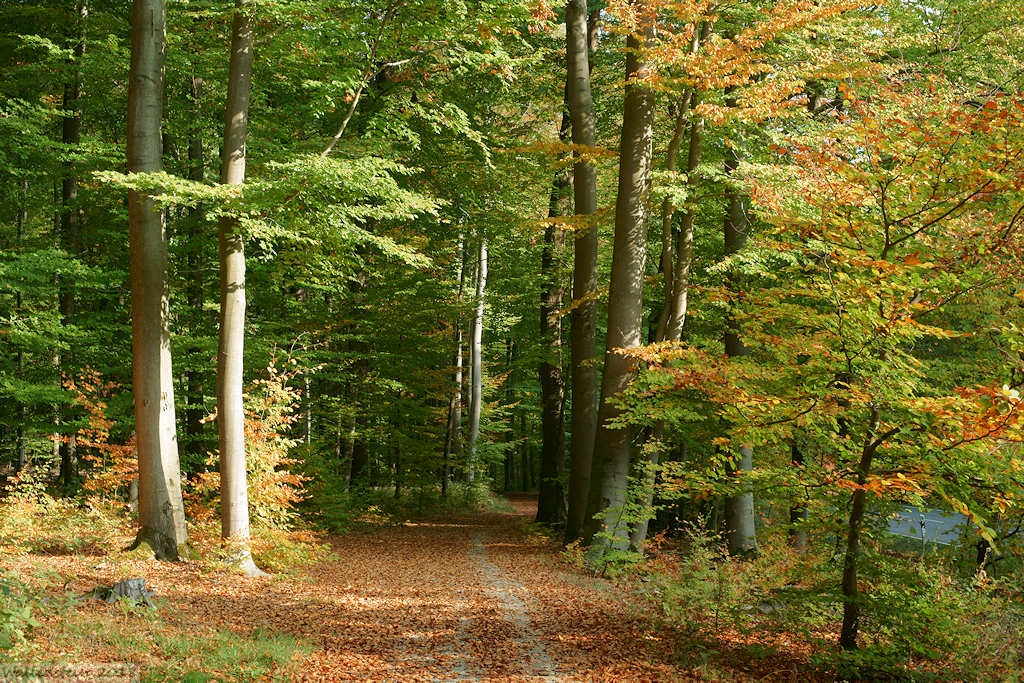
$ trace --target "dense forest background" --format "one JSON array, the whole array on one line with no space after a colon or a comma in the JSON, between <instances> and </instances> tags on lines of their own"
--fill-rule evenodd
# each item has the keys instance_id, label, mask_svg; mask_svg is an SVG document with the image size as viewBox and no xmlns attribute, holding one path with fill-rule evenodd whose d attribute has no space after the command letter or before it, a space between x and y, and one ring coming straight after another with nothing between
<instances>
[{"instance_id":1,"label":"dense forest background","mask_svg":"<svg viewBox=\"0 0 1024 683\"><path fill-rule=\"evenodd\" d=\"M37 548L46 517L78 520L94 531L139 522L158 556L218 551L252 573L272 566L295 529L345 530L368 514L402 517L482 504L495 492L540 491L537 519L580 565L605 575L654 576L668 616L693 620L748 601L835 636L847 675L909 675L908 662L958 656L1006 671L1021 667L1020 647L1006 644L1019 624L1024 486L1020 389L1024 381L1024 234L1024 7L1016 0L859 3L840 0L761 2L640 0L600 2L397 0L336 3L289 0L126 2L0 2L0 463L5 547ZM154 394L172 418L151 440L140 383L143 307L164 327L171 360ZM911 507L956 513L963 522L952 545L899 541L885 531ZM145 79L156 82L156 167L134 165L129 144L145 111L133 108ZM134 233L146 215L155 221L166 260L145 260ZM166 13L166 30L143 35L133 13L148 4ZM159 51L162 79L140 76L140 44ZM162 495L183 512L165 528L148 516ZM144 307L137 290L146 274L167 278ZM154 462L173 463L175 484L155 486ZM233 517L239 493L231 458L242 458L241 517Z\"/></svg>"}]
</instances>

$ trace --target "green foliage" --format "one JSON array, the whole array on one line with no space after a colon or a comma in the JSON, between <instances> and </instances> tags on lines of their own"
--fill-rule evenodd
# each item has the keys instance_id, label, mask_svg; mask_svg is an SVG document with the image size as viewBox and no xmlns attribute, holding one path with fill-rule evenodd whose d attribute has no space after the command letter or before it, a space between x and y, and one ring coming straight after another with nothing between
<instances>
[{"instance_id":1,"label":"green foliage","mask_svg":"<svg viewBox=\"0 0 1024 683\"><path fill-rule=\"evenodd\" d=\"M292 574L303 568L327 561L332 557L330 546L321 535L307 531L292 531L288 532L272 528L257 528L252 532L251 549L254 561L261 568L273 574Z\"/></svg>"},{"instance_id":2,"label":"green foliage","mask_svg":"<svg viewBox=\"0 0 1024 683\"><path fill-rule=\"evenodd\" d=\"M170 661L147 670L144 681L211 681L227 679L241 681L264 680L266 676L282 675L294 658L310 651L311 646L290 635L262 630L255 630L243 636L224 629L213 634L206 633L199 637L189 634L155 634L156 644ZM137 650L131 640L121 643L127 656Z\"/></svg>"},{"instance_id":3,"label":"green foliage","mask_svg":"<svg viewBox=\"0 0 1024 683\"><path fill-rule=\"evenodd\" d=\"M767 650L810 647L805 677L834 676L846 680L995 680L1016 667L1022 650L1015 634L1024 619L1024 606L1012 600L1012 593L995 586L979 586L970 575L957 574L954 550L930 555L926 558L879 553L873 545L865 566L864 641L858 650L837 652L825 636L839 620L841 596L827 574L834 560L828 554L798 553L785 546L785 538L760 538L762 554L746 561L728 557L723 551L721 539L702 524L692 524L680 540L657 539L651 555L638 569L643 594L660 608L668 625L682 629L695 646L702 643L706 655L737 638L756 633L763 644L781 635L786 645L763 645Z\"/></svg>"},{"instance_id":4,"label":"green foliage","mask_svg":"<svg viewBox=\"0 0 1024 683\"><path fill-rule=\"evenodd\" d=\"M32 614L40 608L39 602L28 586L19 582L16 576L8 572L0 573L0 652L8 650L17 645L25 642L32 628L39 626Z\"/></svg>"},{"instance_id":5,"label":"green foliage","mask_svg":"<svg viewBox=\"0 0 1024 683\"><path fill-rule=\"evenodd\" d=\"M660 605L665 616L673 625L682 627L691 635L707 630L713 632L725 624L740 625L745 621L744 607L749 606L751 597L757 589L743 570L747 565L723 552L720 535L708 531L704 523L692 523L685 529L683 557L676 559L655 554L654 558L640 568L650 578L645 593Z\"/></svg>"}]
</instances>

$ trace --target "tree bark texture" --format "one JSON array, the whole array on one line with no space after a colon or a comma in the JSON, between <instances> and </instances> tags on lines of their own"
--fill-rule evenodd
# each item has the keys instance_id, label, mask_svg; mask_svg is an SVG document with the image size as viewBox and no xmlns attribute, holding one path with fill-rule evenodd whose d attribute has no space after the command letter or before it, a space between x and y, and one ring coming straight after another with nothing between
<instances>
[{"instance_id":1,"label":"tree bark texture","mask_svg":"<svg viewBox=\"0 0 1024 683\"><path fill-rule=\"evenodd\" d=\"M664 340L680 340L685 322L688 305L689 279L693 258L694 227L696 214L695 197L700 184L697 174L702 158L704 119L694 113L691 118L689 130L689 145L687 159L687 179L686 183L689 196L681 218L681 226L675 238L670 300L666 302L668 313L664 334ZM691 111L699 102L695 92L690 99Z\"/></svg>"},{"instance_id":2,"label":"tree bark texture","mask_svg":"<svg viewBox=\"0 0 1024 683\"><path fill-rule=\"evenodd\" d=\"M542 412L542 441L537 522L552 525L562 522L565 511L565 494L562 482L565 454L564 404L565 397L562 367L561 316L564 294L561 260L565 242L565 232L553 219L569 215L571 180L567 169L557 173L553 181L549 206L549 222L545 230L542 258L542 278L544 282L540 315L540 330L542 343L545 347L545 356L540 365L540 373ZM563 113L559 135L563 142L569 139L570 121L568 113Z\"/></svg>"},{"instance_id":3,"label":"tree bark texture","mask_svg":"<svg viewBox=\"0 0 1024 683\"><path fill-rule=\"evenodd\" d=\"M449 404L448 421L444 456L442 466L442 496L446 496L451 472L451 459L462 454L462 425L464 366L463 352L464 338L461 311L465 293L466 269L468 256L465 235L460 231L458 245L459 256L458 267L458 287L456 303L457 309L453 330L454 352L454 364L453 392Z\"/></svg>"},{"instance_id":4,"label":"tree bark texture","mask_svg":"<svg viewBox=\"0 0 1024 683\"><path fill-rule=\"evenodd\" d=\"M590 40L586 0L568 0L566 12L567 40L567 75L566 96L571 122L572 142L577 151L573 171L573 190L577 231L574 240L574 265L572 291L575 307L571 317L572 433L565 542L572 542L580 536L586 518L588 496L591 485L592 466L597 424L596 309L598 234L594 219L597 208L596 168L583 152L594 148L596 140L596 119L591 89L589 48Z\"/></svg>"},{"instance_id":5,"label":"tree bark texture","mask_svg":"<svg viewBox=\"0 0 1024 683\"><path fill-rule=\"evenodd\" d=\"M486 236L481 235L479 243L475 298L475 312L471 332L470 397L468 437L469 457L467 468L467 482L473 483L477 464L477 454L483 398L482 363L482 343L485 307L485 297L488 272L488 250Z\"/></svg>"},{"instance_id":6,"label":"tree bark texture","mask_svg":"<svg viewBox=\"0 0 1024 683\"><path fill-rule=\"evenodd\" d=\"M236 562L248 575L258 573L247 548L250 538L245 445L245 417L243 403L243 354L245 327L245 283L246 269L243 239L238 221L230 217L222 217L219 222L220 302L220 327L217 382L217 397L220 457L222 538L239 544ZM253 18L249 13L248 0L235 0L221 176L221 184L236 185L244 184L246 159L245 143L251 82L253 42Z\"/></svg>"},{"instance_id":7,"label":"tree bark texture","mask_svg":"<svg viewBox=\"0 0 1024 683\"><path fill-rule=\"evenodd\" d=\"M648 68L641 60L641 39L634 35L627 39L626 84L620 150L620 160L611 279L609 289L608 326L594 462L594 474L588 508L588 520L584 528L584 539L589 542L598 540L601 547L626 548L629 542L627 524L621 515L625 501L630 471L630 430L611 425L623 412L614 402L631 382L635 375L636 363L623 353L640 345L642 332L642 300L647 241L648 196L651 184L654 106L655 99L652 92L641 82ZM594 539L599 527L591 519L599 512L605 513L600 525L602 538Z\"/></svg>"},{"instance_id":8,"label":"tree bark texture","mask_svg":"<svg viewBox=\"0 0 1024 683\"><path fill-rule=\"evenodd\" d=\"M739 478L741 485L740 492L728 497L725 504L726 529L728 550L731 555L747 556L758 553L755 507L753 492L749 484L749 474L753 469L753 451L750 445L741 445L733 476ZM727 211L724 223L724 235L725 251L727 256L738 253L745 245L749 223L747 207L743 193L732 184L726 189ZM723 340L727 357L747 356L749 351L742 342L740 325L733 316L727 315ZM726 150L724 169L727 178L731 178L739 165L739 154L736 148L731 147ZM737 278L729 276L725 284L734 295L738 287ZM735 102L727 99L727 103L735 107Z\"/></svg>"},{"instance_id":9,"label":"tree bark texture","mask_svg":"<svg viewBox=\"0 0 1024 683\"><path fill-rule=\"evenodd\" d=\"M130 191L129 198L131 307L132 317L133 379L140 481L139 492L139 518L141 527L137 542L148 542L159 559L177 560L185 549L187 537L181 492L180 473L175 427L175 413L169 327L169 293L167 269L167 242L163 214L149 197ZM162 148L161 127L166 35L166 10L164 0L134 0L132 15L132 43L129 88L127 161L129 173L159 172L162 168Z\"/></svg>"},{"instance_id":10,"label":"tree bark texture","mask_svg":"<svg viewBox=\"0 0 1024 683\"><path fill-rule=\"evenodd\" d=\"M692 263L695 210L692 205L686 207L680 230L674 230L676 207L671 197L666 197L662 203L662 244L661 267L663 278L664 303L656 324L655 341L680 341L687 311L689 278ZM686 183L691 200L697 189L696 171L701 161L703 123L691 110L700 102L697 91L688 91L676 105L674 125L667 152L666 169L673 174L678 168L679 152L687 132L690 132L687 159ZM636 474L642 481L640 506L644 511L652 510L656 476L661 454L652 447L642 463L637 463ZM630 532L630 547L641 551L647 535L650 520L645 511ZM708 30L706 23L691 41L690 52L695 54ZM651 437L659 442L665 435L665 425L659 421L654 427Z\"/></svg>"},{"instance_id":11,"label":"tree bark texture","mask_svg":"<svg viewBox=\"0 0 1024 683\"><path fill-rule=\"evenodd\" d=\"M843 597L843 617L839 642L842 649L848 650L856 648L861 609L858 583L858 564L863 523L865 512L867 491L863 488L870 474L873 458L884 437L876 437L880 416L879 407L872 405L864 445L856 471L858 487L853 492L850 512L847 527L847 537L841 586Z\"/></svg>"}]
</instances>

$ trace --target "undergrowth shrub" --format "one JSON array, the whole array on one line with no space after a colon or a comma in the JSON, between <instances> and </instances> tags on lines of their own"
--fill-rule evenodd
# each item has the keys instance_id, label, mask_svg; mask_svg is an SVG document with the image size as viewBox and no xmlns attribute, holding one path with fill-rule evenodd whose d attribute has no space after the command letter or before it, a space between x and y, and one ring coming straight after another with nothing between
<instances>
[{"instance_id":1,"label":"undergrowth shrub","mask_svg":"<svg viewBox=\"0 0 1024 683\"><path fill-rule=\"evenodd\" d=\"M685 528L683 552L679 553L665 553L658 549L660 538L654 539L652 556L639 567L649 582L648 595L657 601L668 620L688 632L695 633L709 628L716 629L724 622L739 624L743 619L743 607L749 603L748 599L754 588L746 579L748 563L730 558L723 550L720 536L707 530L703 523L692 523Z\"/></svg>"},{"instance_id":2,"label":"undergrowth shrub","mask_svg":"<svg viewBox=\"0 0 1024 683\"><path fill-rule=\"evenodd\" d=\"M260 568L273 573L288 573L297 568L311 565L328 560L332 555L330 545L326 543L323 533L307 530L283 530L271 528L258 528L253 531L250 548L255 562Z\"/></svg>"},{"instance_id":3,"label":"undergrowth shrub","mask_svg":"<svg viewBox=\"0 0 1024 683\"><path fill-rule=\"evenodd\" d=\"M32 614L38 610L38 600L27 586L21 583L16 577L9 573L2 573L0 577L0 651L8 650L19 644L26 642L29 632L39 624Z\"/></svg>"},{"instance_id":4,"label":"undergrowth shrub","mask_svg":"<svg viewBox=\"0 0 1024 683\"><path fill-rule=\"evenodd\" d=\"M863 602L859 650L839 651L834 637L842 617L842 596L835 579L836 559L829 553L799 552L774 539L761 544L761 555L744 561L728 557L719 538L699 524L688 527L680 544L663 548L656 537L650 557L638 567L642 580L636 584L659 607L667 622L695 639L732 646L732 639L752 637L767 648L790 649L795 641L812 654L807 657L808 678L830 676L845 680L1005 680L1005 672L1020 672L1024 654L1020 633L1024 632L1024 607L1009 578L1006 582L978 581L974 576L956 573L954 558L938 553L912 557L881 552L875 543L866 549L861 574ZM581 552L570 547L569 558Z\"/></svg>"},{"instance_id":5,"label":"undergrowth shrub","mask_svg":"<svg viewBox=\"0 0 1024 683\"><path fill-rule=\"evenodd\" d=\"M297 407L301 400L300 392L288 384L302 372L290 363L285 370L278 369L274 359L266 368L266 377L254 381L245 395L245 441L250 519L253 528L288 529L298 520L296 506L307 497L304 484L308 479L296 470L300 462L290 454L298 442L288 434L299 417ZM217 453L211 453L206 464L208 469L197 476L191 485L189 499L193 506L192 512L197 520L216 516L220 500L220 477ZM216 415L207 419L215 421Z\"/></svg>"},{"instance_id":6,"label":"undergrowth shrub","mask_svg":"<svg viewBox=\"0 0 1024 683\"><path fill-rule=\"evenodd\" d=\"M879 554L866 563L863 579L865 584L861 648L855 652L835 653L836 670L841 676L849 678L896 678L908 680L1002 680L1003 672L1019 671L1024 658L1020 635L1024 626L1024 608L1005 597L994 585L976 582L974 577L957 575L950 570L954 562L940 552L916 558Z\"/></svg>"},{"instance_id":7,"label":"undergrowth shrub","mask_svg":"<svg viewBox=\"0 0 1024 683\"><path fill-rule=\"evenodd\" d=\"M119 384L103 380L99 373L86 368L77 377L64 379L65 389L71 393L74 401L85 413L87 423L76 432L76 447L85 467L83 488L91 503L95 504L99 501L128 511L130 482L138 479L138 461L134 436L129 437L121 443L111 435L116 423L108 414L108 403L124 390Z\"/></svg>"},{"instance_id":8,"label":"undergrowth shrub","mask_svg":"<svg viewBox=\"0 0 1024 683\"><path fill-rule=\"evenodd\" d=\"M514 508L506 499L490 490L489 482L450 482L447 496L442 496L439 486L434 483L405 487L397 499L394 495L394 488L363 486L349 488L346 477L328 473L315 478L309 486L310 496L304 508L326 530L333 533L341 533L358 526L382 526L428 515L467 512L513 512Z\"/></svg>"},{"instance_id":9,"label":"undergrowth shrub","mask_svg":"<svg viewBox=\"0 0 1024 683\"><path fill-rule=\"evenodd\" d=\"M264 377L254 380L245 394L245 429L248 496L251 530L250 548L257 565L274 572L282 572L323 559L329 555L329 550L320 536L302 528L298 506L310 496L305 487L310 478L301 473L302 462L291 455L299 441L290 436L290 431L299 418L300 392L291 383L304 372L290 359L280 369L275 358L268 366ZM219 509L220 503L220 473L217 453L211 453L206 463L207 468L186 485L185 495L190 519L190 542L213 562L234 558L236 549L225 546L220 537Z\"/></svg>"},{"instance_id":10,"label":"undergrowth shrub","mask_svg":"<svg viewBox=\"0 0 1024 683\"><path fill-rule=\"evenodd\" d=\"M77 498L55 498L47 491L44 478L46 473L28 464L6 487L0 507L0 543L9 551L54 554L70 554L79 553L102 554L115 550L122 539L123 520L105 501Z\"/></svg>"}]
</instances>

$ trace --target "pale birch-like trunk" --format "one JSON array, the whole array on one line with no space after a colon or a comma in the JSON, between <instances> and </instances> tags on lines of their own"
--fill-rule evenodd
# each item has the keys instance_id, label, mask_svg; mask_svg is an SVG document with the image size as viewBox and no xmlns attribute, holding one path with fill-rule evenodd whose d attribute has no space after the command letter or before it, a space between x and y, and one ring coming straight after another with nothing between
<instances>
[{"instance_id":1,"label":"pale birch-like trunk","mask_svg":"<svg viewBox=\"0 0 1024 683\"><path fill-rule=\"evenodd\" d=\"M641 82L649 68L641 59L642 39L634 35L627 39L626 82L620 149L620 160L611 279L609 288L608 325L598 424L588 519L584 527L584 540L595 543L597 547L622 549L629 546L628 521L622 518L631 466L631 429L613 428L610 423L621 416L622 410L615 401L634 379L636 362L622 353L640 346L642 331L642 300L647 241L648 200L651 183L655 95ZM591 521L596 513L605 513L599 525Z\"/></svg>"},{"instance_id":2,"label":"pale birch-like trunk","mask_svg":"<svg viewBox=\"0 0 1024 683\"><path fill-rule=\"evenodd\" d=\"M245 263L243 237L237 219L222 216L219 223L220 299L220 328L217 381L217 395L220 459L222 539L236 545L234 561L247 575L259 574L248 549L250 536L244 427L245 421L243 402L243 355L245 315ZM248 0L236 0L234 14L222 161L221 182L227 185L239 185L244 182L246 157L245 143L251 82L253 39L253 19L249 13Z\"/></svg>"},{"instance_id":3,"label":"pale birch-like trunk","mask_svg":"<svg viewBox=\"0 0 1024 683\"><path fill-rule=\"evenodd\" d=\"M175 413L169 327L169 291L167 269L167 241L163 214L150 197L131 191L129 195L130 263L133 363L133 381L139 466L139 519L141 527L136 542L149 544L158 559L177 560L186 552L187 536L181 492L180 471L175 426ZM166 35L166 9L164 0L135 0L133 4L131 65L129 74L127 159L129 173L149 173L162 171L162 146L161 127Z\"/></svg>"},{"instance_id":4,"label":"pale birch-like trunk","mask_svg":"<svg viewBox=\"0 0 1024 683\"><path fill-rule=\"evenodd\" d=\"M471 332L470 402L468 440L469 458L467 468L467 480L470 484L474 481L477 462L477 453L482 407L482 342L485 307L485 296L488 273L488 250L486 237L482 235L479 244L475 299L476 307Z\"/></svg>"},{"instance_id":5,"label":"pale birch-like trunk","mask_svg":"<svg viewBox=\"0 0 1024 683\"><path fill-rule=\"evenodd\" d=\"M587 511L597 424L596 309L598 234L593 219L597 209L596 168L585 153L594 148L596 141L596 119L591 89L589 48L590 38L586 0L568 0L566 10L567 46L567 73L566 98L571 121L572 141L577 150L573 171L573 190L577 231L574 240L574 263L572 291L575 307L571 317L572 433L565 539L567 543L577 540L584 526Z\"/></svg>"},{"instance_id":6,"label":"pale birch-like trunk","mask_svg":"<svg viewBox=\"0 0 1024 683\"><path fill-rule=\"evenodd\" d=\"M458 246L459 253L458 280L459 284L456 302L458 311L454 325L454 386L449 405L447 430L442 470L442 496L447 497L452 457L460 455L462 448L462 420L464 368L463 351L464 340L461 311L465 290L467 251L465 235L460 232Z\"/></svg>"}]
</instances>

